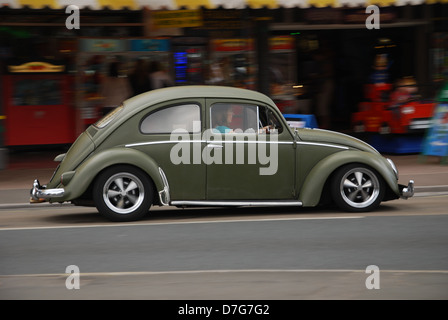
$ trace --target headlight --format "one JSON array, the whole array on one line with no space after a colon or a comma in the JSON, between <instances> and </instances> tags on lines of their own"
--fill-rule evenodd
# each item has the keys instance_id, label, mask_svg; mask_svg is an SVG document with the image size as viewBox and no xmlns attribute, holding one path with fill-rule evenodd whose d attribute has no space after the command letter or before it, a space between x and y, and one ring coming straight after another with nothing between
<instances>
[{"instance_id":1,"label":"headlight","mask_svg":"<svg viewBox=\"0 0 448 320\"><path fill-rule=\"evenodd\" d=\"M398 170L394 163L391 159L387 158L386 159L389 163L395 173L397 179L398 181L399 175Z\"/></svg>"}]
</instances>

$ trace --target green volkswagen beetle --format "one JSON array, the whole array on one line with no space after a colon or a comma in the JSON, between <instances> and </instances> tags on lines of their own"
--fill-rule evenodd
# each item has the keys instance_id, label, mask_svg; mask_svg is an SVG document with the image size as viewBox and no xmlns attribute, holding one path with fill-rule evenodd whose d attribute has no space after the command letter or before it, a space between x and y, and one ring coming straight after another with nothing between
<instances>
[{"instance_id":1,"label":"green volkswagen beetle","mask_svg":"<svg viewBox=\"0 0 448 320\"><path fill-rule=\"evenodd\" d=\"M71 202L76 205L95 206L102 215L113 221L128 221L140 219L147 214L152 205L165 206L297 206L310 207L318 205L324 197L330 196L333 202L344 211L360 212L374 209L383 201L413 196L413 180L406 186L398 184L398 172L392 161L381 156L374 148L359 140L343 134L319 129L291 129L271 98L255 91L219 86L182 86L155 90L131 98L83 132L66 153L55 158L60 163L48 184L41 186L38 180L34 180L30 202Z\"/></svg>"}]
</instances>

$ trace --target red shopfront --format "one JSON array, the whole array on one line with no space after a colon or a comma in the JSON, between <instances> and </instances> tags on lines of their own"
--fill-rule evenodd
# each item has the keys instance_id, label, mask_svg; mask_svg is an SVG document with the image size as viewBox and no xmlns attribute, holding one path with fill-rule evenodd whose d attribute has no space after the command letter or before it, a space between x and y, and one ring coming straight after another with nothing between
<instances>
[{"instance_id":1,"label":"red shopfront","mask_svg":"<svg viewBox=\"0 0 448 320\"><path fill-rule=\"evenodd\" d=\"M72 143L75 139L75 112L71 91L72 81L70 77L65 71L65 66L46 62L34 61L21 64L7 66L7 73L3 79L3 95L6 119L5 124L5 146L12 146L62 144Z\"/></svg>"}]
</instances>

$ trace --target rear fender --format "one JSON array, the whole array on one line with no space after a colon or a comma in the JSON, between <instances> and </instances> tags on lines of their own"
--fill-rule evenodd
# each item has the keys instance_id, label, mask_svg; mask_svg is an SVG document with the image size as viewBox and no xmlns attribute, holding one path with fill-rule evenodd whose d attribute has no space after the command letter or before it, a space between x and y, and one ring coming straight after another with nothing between
<instances>
[{"instance_id":1,"label":"rear fender","mask_svg":"<svg viewBox=\"0 0 448 320\"><path fill-rule=\"evenodd\" d=\"M164 185L159 172L159 166L153 159L140 151L133 149L120 147L105 150L93 155L81 164L75 171L76 172L68 184L64 186L65 192L63 199L54 199L54 201L68 201L73 200L81 196L89 187L99 173L110 166L123 164L135 166L147 173L152 180L157 190L159 191L164 189Z\"/></svg>"}]
</instances>

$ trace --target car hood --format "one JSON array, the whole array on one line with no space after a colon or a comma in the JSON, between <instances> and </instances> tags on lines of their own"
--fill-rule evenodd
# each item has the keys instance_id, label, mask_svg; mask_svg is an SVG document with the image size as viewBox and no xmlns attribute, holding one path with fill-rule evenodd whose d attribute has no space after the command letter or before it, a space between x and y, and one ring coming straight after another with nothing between
<instances>
[{"instance_id":1,"label":"car hood","mask_svg":"<svg viewBox=\"0 0 448 320\"><path fill-rule=\"evenodd\" d=\"M348 135L332 131L319 129L298 129L297 132L300 140L305 142L328 143L353 148L364 151L369 152L378 153L378 151L374 148L368 144L358 139Z\"/></svg>"}]
</instances>

